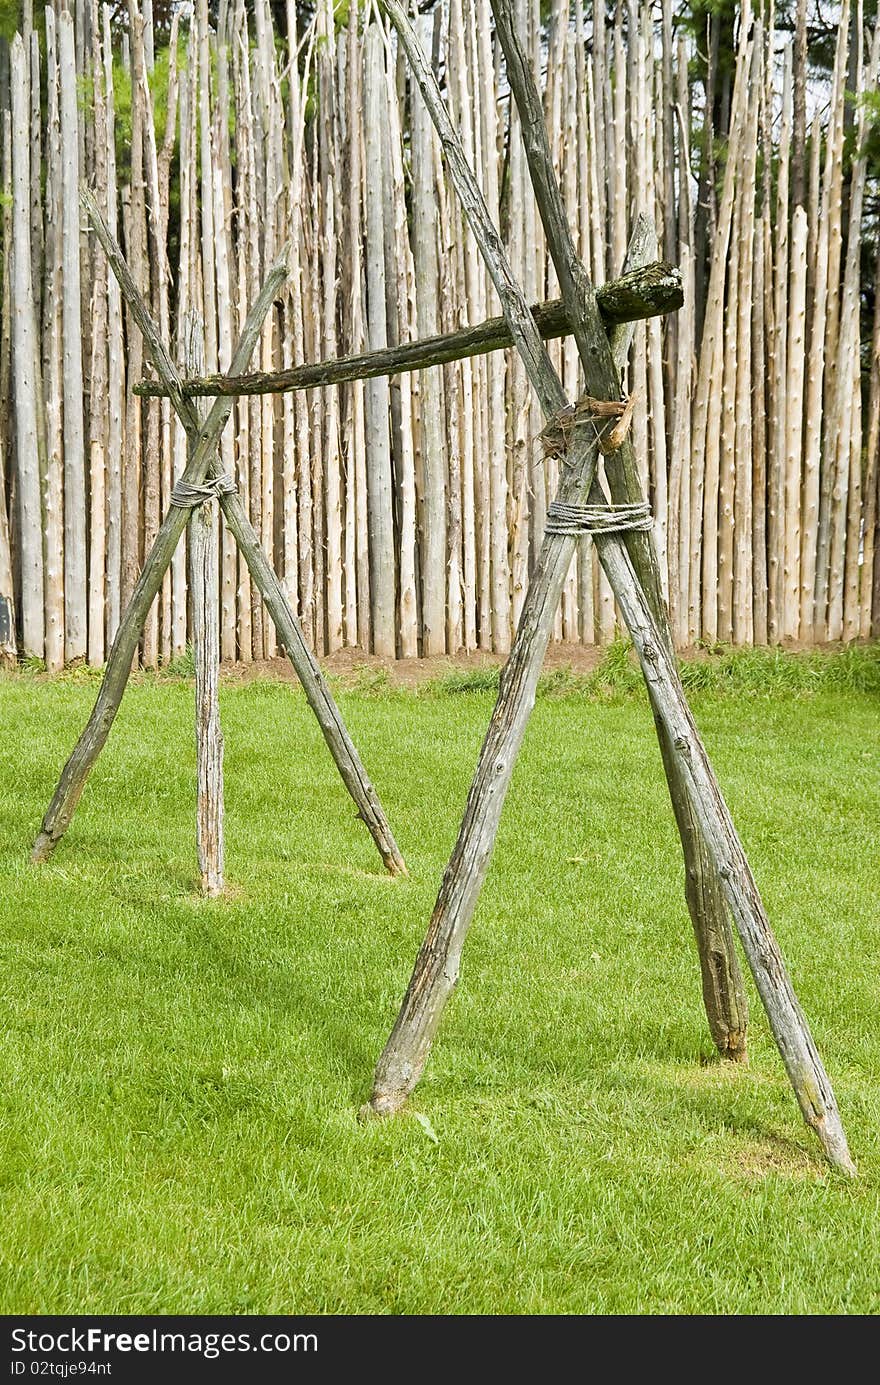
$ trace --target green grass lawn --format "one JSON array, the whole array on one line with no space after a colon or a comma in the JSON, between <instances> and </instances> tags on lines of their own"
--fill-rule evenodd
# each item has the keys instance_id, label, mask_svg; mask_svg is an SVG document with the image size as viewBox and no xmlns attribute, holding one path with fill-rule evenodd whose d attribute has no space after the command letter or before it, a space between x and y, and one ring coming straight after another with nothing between
<instances>
[{"instance_id":1,"label":"green grass lawn","mask_svg":"<svg viewBox=\"0 0 880 1385\"><path fill-rule=\"evenodd\" d=\"M59 771L93 701L95 681L14 676L0 681L2 992L0 1311L58 1313L872 1313L880 1311L880 666L876 650L857 661L758 662L733 676L690 674L695 710L835 1088L860 1178L832 1174L802 1121L753 990L749 1069L715 1062L700 1001L698 967L682 896L682 870L649 713L625 670L606 687L555 676L538 700L463 963L461 983L409 1112L388 1124L356 1121L436 895L492 703L492 690L457 676L428 691L344 690L340 703L410 865L410 880L387 879L297 689L270 681L224 685L229 899L203 902L195 892L192 687L156 677L133 686L66 838L48 866L31 867L27 853Z\"/></svg>"}]
</instances>

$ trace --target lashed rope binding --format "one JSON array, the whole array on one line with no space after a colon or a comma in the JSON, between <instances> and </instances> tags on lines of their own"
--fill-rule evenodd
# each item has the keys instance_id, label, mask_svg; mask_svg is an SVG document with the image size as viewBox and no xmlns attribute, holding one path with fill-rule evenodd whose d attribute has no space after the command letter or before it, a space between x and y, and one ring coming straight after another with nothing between
<instances>
[{"instance_id":1,"label":"lashed rope binding","mask_svg":"<svg viewBox=\"0 0 880 1385\"><path fill-rule=\"evenodd\" d=\"M587 422L592 424L600 452L605 456L611 455L620 448L629 430L636 400L634 392L623 400L600 400L585 395L573 405L568 405L548 420L540 435L546 457L554 456L565 459L572 430L579 424ZM611 419L617 420L612 428L607 426Z\"/></svg>"},{"instance_id":2,"label":"lashed rope binding","mask_svg":"<svg viewBox=\"0 0 880 1385\"><path fill-rule=\"evenodd\" d=\"M600 505L572 505L553 501L547 511L546 532L551 534L572 535L600 535L628 531L646 531L651 529L653 522L648 501L628 503Z\"/></svg>"},{"instance_id":3,"label":"lashed rope binding","mask_svg":"<svg viewBox=\"0 0 880 1385\"><path fill-rule=\"evenodd\" d=\"M238 488L232 475L225 474L209 478L203 484L193 484L180 480L175 484L170 497L170 504L177 508L192 508L226 494L236 493Z\"/></svg>"}]
</instances>

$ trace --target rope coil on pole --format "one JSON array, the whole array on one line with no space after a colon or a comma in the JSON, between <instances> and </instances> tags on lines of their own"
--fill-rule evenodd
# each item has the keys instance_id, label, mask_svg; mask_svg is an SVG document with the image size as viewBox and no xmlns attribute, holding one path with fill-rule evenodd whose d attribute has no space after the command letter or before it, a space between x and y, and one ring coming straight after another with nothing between
<instances>
[{"instance_id":1,"label":"rope coil on pole","mask_svg":"<svg viewBox=\"0 0 880 1385\"><path fill-rule=\"evenodd\" d=\"M628 531L646 531L652 529L653 521L648 501L601 505L573 505L554 501L548 508L545 532L552 534L573 535L587 534L595 536Z\"/></svg>"},{"instance_id":2,"label":"rope coil on pole","mask_svg":"<svg viewBox=\"0 0 880 1385\"><path fill-rule=\"evenodd\" d=\"M227 494L236 493L238 489L235 479L231 475L225 474L210 478L201 484L192 484L181 479L175 484L170 497L170 505L177 508L192 508Z\"/></svg>"}]
</instances>

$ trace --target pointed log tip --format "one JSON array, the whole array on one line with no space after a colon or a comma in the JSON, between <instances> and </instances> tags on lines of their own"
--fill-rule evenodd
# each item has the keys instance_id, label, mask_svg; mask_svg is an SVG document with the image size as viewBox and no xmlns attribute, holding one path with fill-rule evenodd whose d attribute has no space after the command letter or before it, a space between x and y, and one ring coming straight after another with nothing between
<instances>
[{"instance_id":1,"label":"pointed log tip","mask_svg":"<svg viewBox=\"0 0 880 1385\"><path fill-rule=\"evenodd\" d=\"M409 873L406 865L401 857L386 859L385 863L387 871L392 878L399 879L409 879Z\"/></svg>"}]
</instances>

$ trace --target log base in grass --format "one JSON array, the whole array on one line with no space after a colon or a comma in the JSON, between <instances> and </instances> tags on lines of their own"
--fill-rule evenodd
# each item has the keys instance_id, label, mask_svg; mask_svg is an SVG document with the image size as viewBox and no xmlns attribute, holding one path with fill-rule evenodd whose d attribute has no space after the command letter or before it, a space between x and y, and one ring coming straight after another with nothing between
<instances>
[{"instance_id":1,"label":"log base in grass","mask_svg":"<svg viewBox=\"0 0 880 1385\"><path fill-rule=\"evenodd\" d=\"M41 830L35 841L31 851L31 862L38 864L44 863L50 856L54 848L55 844L50 833Z\"/></svg>"}]
</instances>

